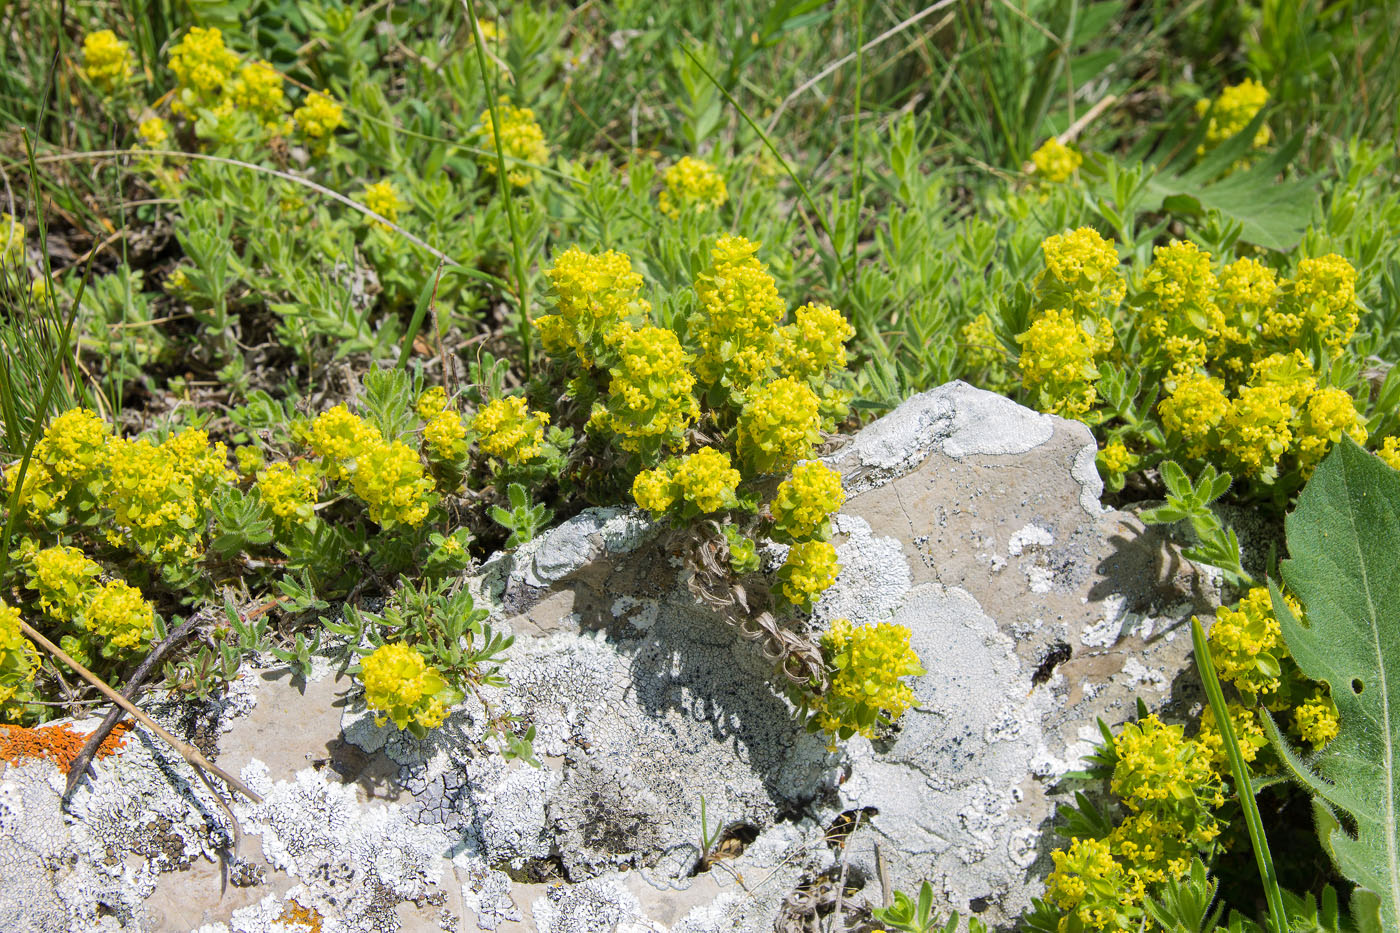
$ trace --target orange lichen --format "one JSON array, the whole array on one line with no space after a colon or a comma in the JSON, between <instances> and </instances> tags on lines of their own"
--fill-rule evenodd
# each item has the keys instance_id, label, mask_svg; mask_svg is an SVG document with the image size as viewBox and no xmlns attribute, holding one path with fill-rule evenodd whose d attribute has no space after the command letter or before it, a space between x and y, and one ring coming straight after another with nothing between
<instances>
[{"instance_id":1,"label":"orange lichen","mask_svg":"<svg viewBox=\"0 0 1400 933\"><path fill-rule=\"evenodd\" d=\"M16 726L0 726L0 761L12 763L25 759L44 759L53 762L62 772L67 773L89 737L64 725L52 727L27 728ZM99 746L95 756L98 760L120 752L127 732L131 727L129 722L119 722Z\"/></svg>"},{"instance_id":2,"label":"orange lichen","mask_svg":"<svg viewBox=\"0 0 1400 933\"><path fill-rule=\"evenodd\" d=\"M285 924L294 924L306 927L312 933L321 933L323 916L313 908L305 907L295 900L290 900L284 907L278 918L278 923Z\"/></svg>"}]
</instances>

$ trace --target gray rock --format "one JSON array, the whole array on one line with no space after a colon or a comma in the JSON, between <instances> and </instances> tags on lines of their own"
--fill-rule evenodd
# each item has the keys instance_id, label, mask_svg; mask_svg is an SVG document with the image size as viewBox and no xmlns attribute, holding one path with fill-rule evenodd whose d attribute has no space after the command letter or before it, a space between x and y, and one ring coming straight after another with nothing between
<instances>
[{"instance_id":1,"label":"gray rock","mask_svg":"<svg viewBox=\"0 0 1400 933\"><path fill-rule=\"evenodd\" d=\"M285 671L247 672L243 700L225 709L219 761L259 787L264 804L231 803L245 833L237 865L251 883L223 891L218 867L232 829L193 772L138 731L126 754L103 763L67 815L59 811L48 764L11 767L0 777L0 864L13 883L0 889L0 919L31 915L30 929L190 929L265 933L295 900L351 931L459 929L702 933L771 931L840 872L859 890L849 902L879 904L879 871L906 892L930 879L943 909L977 912L992 925L1009 925L1039 891L1048 863L1056 781L1093 746L1100 717L1113 724L1131 716L1137 696L1153 707L1190 703L1187 619L1219 595L1158 530L1100 506L1092 437L1084 426L1029 411L992 394L956 382L915 398L859 433L828 461L841 472L850 499L833 524L843 573L813 611L813 631L837 619L905 624L928 673L914 683L918 706L877 743L857 738L836 752L800 727L761 650L692 594L673 542L633 509L589 509L514 552L493 557L465 582L518 638L504 671L510 684L485 699L533 723L541 769L505 762L488 739L485 706L472 698L424 741L375 723L351 682L323 676L294 689ZM166 846L152 848L151 813L162 816ZM827 830L860 814L843 846ZM704 863L703 839L718 847Z\"/></svg>"}]
</instances>

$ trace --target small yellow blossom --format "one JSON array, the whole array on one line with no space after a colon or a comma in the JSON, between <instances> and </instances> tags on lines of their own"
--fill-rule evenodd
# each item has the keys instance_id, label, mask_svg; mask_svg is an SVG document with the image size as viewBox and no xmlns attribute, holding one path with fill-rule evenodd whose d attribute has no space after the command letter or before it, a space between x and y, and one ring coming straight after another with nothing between
<instances>
[{"instance_id":1,"label":"small yellow blossom","mask_svg":"<svg viewBox=\"0 0 1400 933\"><path fill-rule=\"evenodd\" d=\"M157 116L141 121L138 125L137 134L144 148L158 149L164 147L170 136L170 126L163 118Z\"/></svg>"},{"instance_id":2,"label":"small yellow blossom","mask_svg":"<svg viewBox=\"0 0 1400 933\"><path fill-rule=\"evenodd\" d=\"M303 133L312 141L314 147L324 147L329 141L335 130L343 124L343 107L326 92L313 91L307 95L304 104L293 112L293 117Z\"/></svg>"},{"instance_id":3,"label":"small yellow blossom","mask_svg":"<svg viewBox=\"0 0 1400 933\"><path fill-rule=\"evenodd\" d=\"M82 54L84 63L81 69L84 76L105 93L111 94L127 84L134 71L134 63L128 43L117 38L113 30L101 30L84 36Z\"/></svg>"},{"instance_id":4,"label":"small yellow blossom","mask_svg":"<svg viewBox=\"0 0 1400 933\"><path fill-rule=\"evenodd\" d=\"M1038 174L1050 183L1062 183L1068 180L1083 163L1083 156L1076 150L1066 146L1055 137L1051 137L1032 154L1032 161Z\"/></svg>"},{"instance_id":5,"label":"small yellow blossom","mask_svg":"<svg viewBox=\"0 0 1400 933\"><path fill-rule=\"evenodd\" d=\"M1226 87L1214 102L1208 99L1197 100L1196 105L1197 117L1204 118L1210 116L1205 138L1198 151L1203 153L1243 131L1271 97L1265 87L1249 78L1240 84ZM1252 142L1253 148L1259 148L1267 144L1272 136L1266 125L1261 125L1257 131Z\"/></svg>"},{"instance_id":6,"label":"small yellow blossom","mask_svg":"<svg viewBox=\"0 0 1400 933\"><path fill-rule=\"evenodd\" d=\"M399 211L406 206L391 181L386 179L367 186L360 194L361 199L368 208L391 222L397 221ZM387 229L383 224L373 221L380 228Z\"/></svg>"},{"instance_id":7,"label":"small yellow blossom","mask_svg":"<svg viewBox=\"0 0 1400 933\"><path fill-rule=\"evenodd\" d=\"M714 166L703 160L685 156L666 169L663 175L664 187L659 196L659 208L664 215L677 220L683 210L691 213L702 214L717 209L727 201L727 191L723 177Z\"/></svg>"},{"instance_id":8,"label":"small yellow blossom","mask_svg":"<svg viewBox=\"0 0 1400 933\"><path fill-rule=\"evenodd\" d=\"M538 177L538 167L548 162L549 152L544 133L531 109L515 107L502 98L497 107L501 122L500 145L506 166L506 178L514 187L526 187ZM480 114L478 136L484 153L479 156L486 171L493 175L497 172L496 155L497 138L490 108Z\"/></svg>"},{"instance_id":9,"label":"small yellow blossom","mask_svg":"<svg viewBox=\"0 0 1400 933\"><path fill-rule=\"evenodd\" d=\"M477 442L483 452L512 466L518 466L540 456L546 427L550 420L549 414L530 410L524 397L514 396L493 400L476 413L471 426L478 436Z\"/></svg>"}]
</instances>

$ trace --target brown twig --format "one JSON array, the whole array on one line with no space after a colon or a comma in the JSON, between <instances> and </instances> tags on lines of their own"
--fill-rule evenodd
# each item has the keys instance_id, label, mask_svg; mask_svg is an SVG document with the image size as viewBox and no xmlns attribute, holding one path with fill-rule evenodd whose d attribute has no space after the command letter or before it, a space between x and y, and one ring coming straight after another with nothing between
<instances>
[{"instance_id":1,"label":"brown twig","mask_svg":"<svg viewBox=\"0 0 1400 933\"><path fill-rule=\"evenodd\" d=\"M85 773L99 746L125 714L122 707L114 705L108 712L98 727L91 734L70 767L64 796L71 794ZM155 646L130 677L122 694L129 700L134 700L136 692L167 650L183 640L201 619L201 613L196 613L170 633Z\"/></svg>"},{"instance_id":2,"label":"brown twig","mask_svg":"<svg viewBox=\"0 0 1400 933\"><path fill-rule=\"evenodd\" d=\"M138 708L37 631L21 619L19 625L24 634L77 673L109 699L121 707L140 723L172 747L192 766L205 770L221 778L232 788L256 803L264 802L260 796L240 780L212 763L196 749L171 734Z\"/></svg>"},{"instance_id":3,"label":"brown twig","mask_svg":"<svg viewBox=\"0 0 1400 933\"><path fill-rule=\"evenodd\" d=\"M859 827L863 811L857 810L855 816L853 825L843 844L842 855L831 928L832 932L846 929L846 924L841 915L844 907L844 891L846 884L850 848L850 844Z\"/></svg>"}]
</instances>

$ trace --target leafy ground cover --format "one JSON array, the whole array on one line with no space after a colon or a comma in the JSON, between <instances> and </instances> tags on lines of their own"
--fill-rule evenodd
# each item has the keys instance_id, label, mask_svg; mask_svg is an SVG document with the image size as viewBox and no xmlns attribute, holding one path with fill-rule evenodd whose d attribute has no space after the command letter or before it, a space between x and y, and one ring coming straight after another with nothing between
<instances>
[{"instance_id":1,"label":"leafy ground cover","mask_svg":"<svg viewBox=\"0 0 1400 933\"><path fill-rule=\"evenodd\" d=\"M0 449L7 490L0 554L0 697L6 720L27 726L84 709L97 698L23 634L31 626L101 677L121 683L156 644L169 644L163 686L196 697L221 689L248 652L271 651L295 666L329 650L362 679L367 702L402 729L431 730L463 695L490 684L510 643L451 581L467 564L592 505L636 504L676 529L707 601L749 597L793 711L835 741L887 728L908 706L920 663L894 625L807 632L801 621L838 571L827 519L844 501L837 477L810 459L828 438L954 377L1091 426L1109 495L1120 505L1164 501L1146 519L1191 523L1197 560L1220 567L1239 599L1215 620L1208 643L1229 704L1185 727L1147 716L1112 733L1082 778L1111 792L1073 807L1033 929L1204 929L1218 887L1240 924L1364 924L1369 902L1344 882L1386 887L1329 829L1277 871L1298 890L1287 901L1253 865L1252 785L1295 802L1281 775L1312 772L1290 749L1301 742L1330 778L1328 748L1362 743L1295 614L1316 615L1315 543L1277 537L1284 591L1275 565L1249 566L1212 503L1248 509L1277 527L1334 448L1377 453L1349 470L1400 468L1400 287L1396 40L1384 4L1025 2L678 4L176 3L9 4L5 7L0 237ZM499 717L501 748L529 759L529 724ZM882 917L894 929L927 929L916 896ZM1361 810L1318 790L1333 823L1351 829ZM781 570L765 575L757 551L768 540L787 548ZM1390 846L1367 826L1366 858ZM376 614L354 608L368 595L388 600Z\"/></svg>"}]
</instances>

